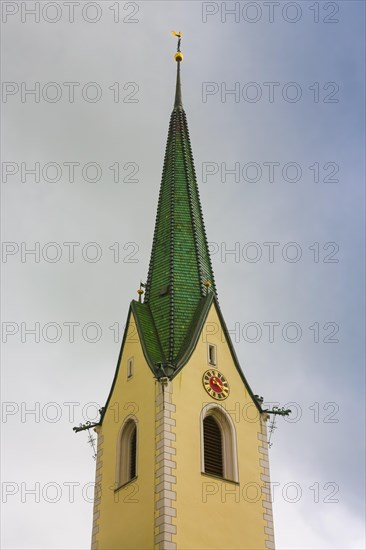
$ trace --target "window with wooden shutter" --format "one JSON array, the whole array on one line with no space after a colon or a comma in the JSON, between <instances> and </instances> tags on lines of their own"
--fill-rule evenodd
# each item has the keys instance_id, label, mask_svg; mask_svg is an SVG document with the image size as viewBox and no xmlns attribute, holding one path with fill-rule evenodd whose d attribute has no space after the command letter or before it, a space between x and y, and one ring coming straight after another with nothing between
<instances>
[{"instance_id":1,"label":"window with wooden shutter","mask_svg":"<svg viewBox=\"0 0 366 550\"><path fill-rule=\"evenodd\" d=\"M222 477L224 477L223 452L222 436L220 427L214 416L210 415L204 419L203 424L204 450L204 469L205 473Z\"/></svg>"}]
</instances>

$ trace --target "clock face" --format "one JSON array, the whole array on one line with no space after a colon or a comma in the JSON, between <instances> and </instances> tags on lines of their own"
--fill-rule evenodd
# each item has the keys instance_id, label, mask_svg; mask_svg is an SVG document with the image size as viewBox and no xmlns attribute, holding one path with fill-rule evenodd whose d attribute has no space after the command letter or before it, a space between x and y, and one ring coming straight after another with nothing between
<instances>
[{"instance_id":1,"label":"clock face","mask_svg":"<svg viewBox=\"0 0 366 550\"><path fill-rule=\"evenodd\" d=\"M215 399L219 400L223 400L227 398L230 392L229 385L226 379L222 373L215 369L210 369L205 372L203 376L203 384L205 389L209 395Z\"/></svg>"}]
</instances>

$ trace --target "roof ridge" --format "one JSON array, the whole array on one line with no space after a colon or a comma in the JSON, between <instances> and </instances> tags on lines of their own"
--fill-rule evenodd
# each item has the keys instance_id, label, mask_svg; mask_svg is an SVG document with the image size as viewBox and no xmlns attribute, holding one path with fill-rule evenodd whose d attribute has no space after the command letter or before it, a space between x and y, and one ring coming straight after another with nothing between
<instances>
[{"instance_id":1,"label":"roof ridge","mask_svg":"<svg viewBox=\"0 0 366 550\"><path fill-rule=\"evenodd\" d=\"M168 358L171 363L173 361L174 351L174 326L175 322L174 307L174 224L175 220L174 215L174 198L176 170L176 163L172 162L172 167L170 195L170 251L169 249L170 256L170 260L169 264L170 268L169 282L170 288L170 306L169 310L170 322L169 331L170 329L169 344ZM176 128L176 123L172 130L172 151L175 157L177 141ZM177 117L177 112L173 110L173 116L175 120Z\"/></svg>"}]
</instances>

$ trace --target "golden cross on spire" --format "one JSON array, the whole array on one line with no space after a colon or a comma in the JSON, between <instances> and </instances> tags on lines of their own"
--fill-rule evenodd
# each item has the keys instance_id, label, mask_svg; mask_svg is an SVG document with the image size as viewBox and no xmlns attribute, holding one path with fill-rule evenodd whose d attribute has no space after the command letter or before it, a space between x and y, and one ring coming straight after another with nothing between
<instances>
[{"instance_id":1,"label":"golden cross on spire","mask_svg":"<svg viewBox=\"0 0 366 550\"><path fill-rule=\"evenodd\" d=\"M180 49L181 41L181 40L183 33L181 32L171 31L172 36L174 36L178 38L177 48L177 52L174 57L174 58L177 62L181 62L183 59L183 55Z\"/></svg>"}]
</instances>

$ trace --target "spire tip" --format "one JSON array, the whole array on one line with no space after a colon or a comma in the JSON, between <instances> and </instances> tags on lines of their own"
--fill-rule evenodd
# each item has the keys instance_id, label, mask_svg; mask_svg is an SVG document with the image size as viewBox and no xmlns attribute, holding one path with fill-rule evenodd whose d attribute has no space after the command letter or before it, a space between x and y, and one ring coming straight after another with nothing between
<instances>
[{"instance_id":1,"label":"spire tip","mask_svg":"<svg viewBox=\"0 0 366 550\"><path fill-rule=\"evenodd\" d=\"M177 48L177 52L175 53L174 58L177 63L177 71L176 90L174 108L182 108L181 82L180 81L180 64L183 60L183 55L180 48L182 35L182 32L171 31L172 35L178 38Z\"/></svg>"},{"instance_id":2,"label":"spire tip","mask_svg":"<svg viewBox=\"0 0 366 550\"><path fill-rule=\"evenodd\" d=\"M179 32L173 31L171 31L171 34L174 36L178 38L177 49L177 51L175 55L174 54L174 58L176 62L180 62L183 61L183 55L180 49L181 39L183 35L183 34L180 30Z\"/></svg>"}]
</instances>

